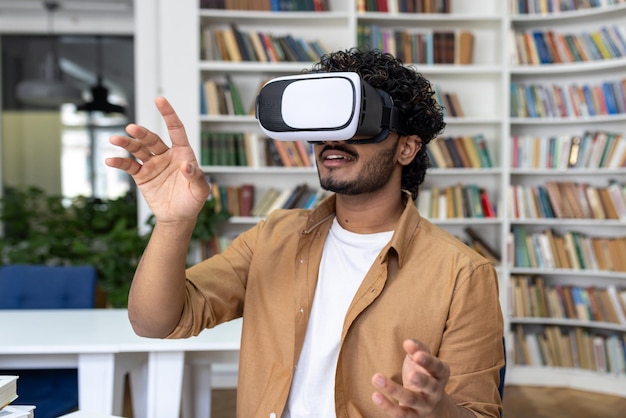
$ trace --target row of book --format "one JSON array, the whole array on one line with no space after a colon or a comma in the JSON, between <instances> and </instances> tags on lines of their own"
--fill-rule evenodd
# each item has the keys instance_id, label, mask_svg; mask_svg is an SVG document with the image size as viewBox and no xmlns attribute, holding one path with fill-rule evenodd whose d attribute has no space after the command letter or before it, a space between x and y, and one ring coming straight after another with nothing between
<instances>
[{"instance_id":1,"label":"row of book","mask_svg":"<svg viewBox=\"0 0 626 418\"><path fill-rule=\"evenodd\" d=\"M501 255L499 251L486 241L479 231L471 226L467 226L464 228L465 236L458 238L467 245L483 256L491 261L495 265L499 265L501 262Z\"/></svg>"},{"instance_id":2,"label":"row of book","mask_svg":"<svg viewBox=\"0 0 626 418\"><path fill-rule=\"evenodd\" d=\"M512 168L529 169L560 169L581 168L590 169L605 168L614 169L626 167L626 135L605 131L587 131L580 135L563 135L547 137L527 136L511 136L511 164Z\"/></svg>"},{"instance_id":3,"label":"row of book","mask_svg":"<svg viewBox=\"0 0 626 418\"><path fill-rule=\"evenodd\" d=\"M231 77L227 75L224 80L208 79L201 82L200 89L200 113L203 115L245 115L255 111L253 106L248 106L248 111L243 105L239 89L236 83L234 83Z\"/></svg>"},{"instance_id":4,"label":"row of book","mask_svg":"<svg viewBox=\"0 0 626 418\"><path fill-rule=\"evenodd\" d=\"M540 276L526 276L512 275L509 284L510 298L513 303L512 310L513 317L535 317L600 322L618 324L626 326L626 288L620 288L614 285L610 285L606 287L589 286L585 287L567 284L551 284Z\"/></svg>"},{"instance_id":5,"label":"row of book","mask_svg":"<svg viewBox=\"0 0 626 418\"><path fill-rule=\"evenodd\" d=\"M626 184L620 184L612 181L608 186L602 187L568 181L561 182L547 182L543 185L530 186L518 185L508 185L507 194L509 201L510 219L537 219L541 218L619 220L626 221Z\"/></svg>"},{"instance_id":6,"label":"row of book","mask_svg":"<svg viewBox=\"0 0 626 418\"><path fill-rule=\"evenodd\" d=\"M402 13L451 13L451 0L357 0L357 11L362 12Z\"/></svg>"},{"instance_id":7,"label":"row of book","mask_svg":"<svg viewBox=\"0 0 626 418\"><path fill-rule=\"evenodd\" d=\"M472 32L465 30L407 30L385 29L375 24L359 24L357 28L357 44L363 48L375 48L392 54L407 64L447 64L466 65L473 63L474 37Z\"/></svg>"},{"instance_id":8,"label":"row of book","mask_svg":"<svg viewBox=\"0 0 626 418\"><path fill-rule=\"evenodd\" d=\"M485 218L495 218L497 212L492 200L485 189L475 184L462 185L462 184L449 185L451 186L440 187L424 188L420 190L416 203L419 211L422 216L431 219Z\"/></svg>"},{"instance_id":9,"label":"row of book","mask_svg":"<svg viewBox=\"0 0 626 418\"><path fill-rule=\"evenodd\" d=\"M200 8L205 9L247 10L282 12L289 11L329 11L328 0L200 0Z\"/></svg>"},{"instance_id":10,"label":"row of book","mask_svg":"<svg viewBox=\"0 0 626 418\"><path fill-rule=\"evenodd\" d=\"M231 216L244 217L248 217L252 216L252 212L255 196L255 186L252 184L230 185L225 185L212 182L211 197L215 202L215 212L225 211Z\"/></svg>"},{"instance_id":11,"label":"row of book","mask_svg":"<svg viewBox=\"0 0 626 418\"><path fill-rule=\"evenodd\" d=\"M528 268L590 270L596 270L620 272L626 272L626 237L591 237L577 231L567 231L561 235L549 229L535 232L528 232L524 226L514 225L512 229L511 250L515 267Z\"/></svg>"},{"instance_id":12,"label":"row of book","mask_svg":"<svg viewBox=\"0 0 626 418\"><path fill-rule=\"evenodd\" d=\"M255 185L249 183L237 185L224 185L213 183L212 188L212 194L211 198L216 200L216 211L226 210L231 216L240 217L250 217L263 218L276 209L313 209L327 196L327 192L302 183L292 187L283 188L271 187L258 196Z\"/></svg>"},{"instance_id":13,"label":"row of book","mask_svg":"<svg viewBox=\"0 0 626 418\"><path fill-rule=\"evenodd\" d=\"M486 140L483 134L477 134L472 136L438 137L429 143L426 150L433 168L490 168L494 167L493 160Z\"/></svg>"},{"instance_id":14,"label":"row of book","mask_svg":"<svg viewBox=\"0 0 626 418\"><path fill-rule=\"evenodd\" d=\"M567 86L555 85L529 84L512 82L510 86L511 96L511 117L549 118L583 117L594 116L622 114L626 113L626 78L615 81L606 81L599 84L588 84L578 85L577 83Z\"/></svg>"},{"instance_id":15,"label":"row of book","mask_svg":"<svg viewBox=\"0 0 626 418\"><path fill-rule=\"evenodd\" d=\"M200 138L200 164L206 166L250 166L252 162L249 160L249 156L253 155L251 151L251 137L245 133L239 132L214 132L202 130Z\"/></svg>"},{"instance_id":16,"label":"row of book","mask_svg":"<svg viewBox=\"0 0 626 418\"><path fill-rule=\"evenodd\" d=\"M288 209L295 208L313 209L328 193L315 189L304 183L296 185L292 188L281 189L270 187L260 196L256 196L254 184L224 185L213 182L212 187L212 198L216 200L216 211L226 210L231 216L248 217L263 217L276 208ZM495 208L487 192L476 184L466 185L458 184L442 188L436 187L421 190L415 202L421 215L428 218L437 219L466 218L494 218L496 214Z\"/></svg>"},{"instance_id":17,"label":"row of book","mask_svg":"<svg viewBox=\"0 0 626 418\"><path fill-rule=\"evenodd\" d=\"M578 327L569 327L547 326L540 329L534 329L517 323L512 338L514 342L513 358L516 365L537 366L560 367L589 370L619 376L626 376L626 334L604 334Z\"/></svg>"},{"instance_id":18,"label":"row of book","mask_svg":"<svg viewBox=\"0 0 626 418\"><path fill-rule=\"evenodd\" d=\"M511 34L515 48L512 58L513 64L526 65L536 65L583 62L613 59L626 56L626 28L619 26L605 26L596 31L584 32L575 34L567 33L559 33L549 30L516 31Z\"/></svg>"},{"instance_id":19,"label":"row of book","mask_svg":"<svg viewBox=\"0 0 626 418\"><path fill-rule=\"evenodd\" d=\"M5 418L33 418L34 414L35 406L31 405L18 405L13 403L18 399L17 383L20 376L14 375L0 375L0 417Z\"/></svg>"},{"instance_id":20,"label":"row of book","mask_svg":"<svg viewBox=\"0 0 626 418\"><path fill-rule=\"evenodd\" d=\"M319 189L314 188L304 183L288 188L283 189L272 187L268 189L261 195L252 209L251 216L256 217L264 217L276 209L313 209L330 194L329 192Z\"/></svg>"},{"instance_id":21,"label":"row of book","mask_svg":"<svg viewBox=\"0 0 626 418\"><path fill-rule=\"evenodd\" d=\"M302 141L282 141L276 140L250 132L215 132L203 130L201 134L200 155L200 164L204 166L234 166L255 168L262 167L315 167L315 160L312 145Z\"/></svg>"},{"instance_id":22,"label":"row of book","mask_svg":"<svg viewBox=\"0 0 626 418\"><path fill-rule=\"evenodd\" d=\"M465 116L460 100L457 94L453 92L443 91L436 83L434 86L435 94L435 98L442 108L443 113L445 117L461 117Z\"/></svg>"},{"instance_id":23,"label":"row of book","mask_svg":"<svg viewBox=\"0 0 626 418\"><path fill-rule=\"evenodd\" d=\"M604 7L626 3L626 0L510 0L509 5L509 9L512 14L543 14L573 11L586 9Z\"/></svg>"},{"instance_id":24,"label":"row of book","mask_svg":"<svg viewBox=\"0 0 626 418\"><path fill-rule=\"evenodd\" d=\"M236 24L233 23L222 28L208 27L202 28L201 45L202 59L207 60L229 61L234 62L311 62L318 61L320 57L328 51L320 40L307 40L290 34L276 35L269 33L254 31L245 31L239 30Z\"/></svg>"}]
</instances>

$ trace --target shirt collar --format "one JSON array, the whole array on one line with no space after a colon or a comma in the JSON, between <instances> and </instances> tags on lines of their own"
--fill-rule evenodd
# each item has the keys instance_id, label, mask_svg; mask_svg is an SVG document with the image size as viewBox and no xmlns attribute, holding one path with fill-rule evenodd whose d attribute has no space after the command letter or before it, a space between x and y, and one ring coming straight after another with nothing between
<instances>
[{"instance_id":1,"label":"shirt collar","mask_svg":"<svg viewBox=\"0 0 626 418\"><path fill-rule=\"evenodd\" d=\"M421 218L414 203L408 193L406 200L406 204L390 242L385 253L381 259L383 262L388 256L389 250L394 249L398 256L398 265L401 268L407 255L409 246L414 238ZM303 233L308 234L312 233L317 227L328 221L332 221L335 215L336 209L336 195L332 194L313 210L308 217L307 226Z\"/></svg>"}]
</instances>

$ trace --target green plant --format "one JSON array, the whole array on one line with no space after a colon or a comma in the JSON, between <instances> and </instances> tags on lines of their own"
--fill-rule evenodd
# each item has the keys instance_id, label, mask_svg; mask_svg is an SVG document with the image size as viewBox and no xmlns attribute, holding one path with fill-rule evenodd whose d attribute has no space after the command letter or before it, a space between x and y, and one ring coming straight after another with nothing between
<instances>
[{"instance_id":1,"label":"green plant","mask_svg":"<svg viewBox=\"0 0 626 418\"><path fill-rule=\"evenodd\" d=\"M131 193L116 199L107 200L85 197L67 198L46 195L41 189L34 187L21 188L7 188L0 202L0 220L4 228L4 235L0 241L0 265L7 264L77 265L88 264L95 266L98 272L98 284L107 296L107 304L113 307L126 307L130 285L138 262L148 241L154 221L153 217L148 219L149 233L139 234L136 197ZM224 210L216 210L216 201L209 200L200 212L192 238L201 242L210 242L217 233L218 224L231 216Z\"/></svg>"},{"instance_id":2,"label":"green plant","mask_svg":"<svg viewBox=\"0 0 626 418\"><path fill-rule=\"evenodd\" d=\"M217 252L217 245L215 241L219 234L218 228L221 223L229 219L231 215L224 207L223 205L219 205L217 199L211 199L206 201L198 216L195 228L192 234L192 240L196 240L199 244L201 251L201 258L204 259Z\"/></svg>"},{"instance_id":3,"label":"green plant","mask_svg":"<svg viewBox=\"0 0 626 418\"><path fill-rule=\"evenodd\" d=\"M107 304L113 307L126 307L129 287L135 268L149 237L149 233L141 236L138 231L136 198L131 194L115 199L106 200L84 197L70 199L57 196L48 196L38 187L8 188L0 201L0 219L4 227L4 236L0 244L0 265L13 263L53 265L74 265L87 264L94 265L98 272L98 284L107 296Z\"/></svg>"}]
</instances>

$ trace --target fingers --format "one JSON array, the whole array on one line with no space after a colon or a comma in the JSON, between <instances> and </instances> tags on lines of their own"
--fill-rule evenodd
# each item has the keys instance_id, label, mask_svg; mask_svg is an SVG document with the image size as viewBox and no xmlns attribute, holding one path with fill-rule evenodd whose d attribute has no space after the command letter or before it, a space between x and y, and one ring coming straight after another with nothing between
<instances>
[{"instance_id":1,"label":"fingers","mask_svg":"<svg viewBox=\"0 0 626 418\"><path fill-rule=\"evenodd\" d=\"M405 340L403 343L403 347L406 352L408 357L415 363L416 369L423 368L423 371L438 380L443 379L447 382L449 375L449 369L447 365L439 359L431 354L429 348L424 344L417 340Z\"/></svg>"},{"instance_id":2,"label":"fingers","mask_svg":"<svg viewBox=\"0 0 626 418\"><path fill-rule=\"evenodd\" d=\"M444 362L431 354L428 346L417 340L404 340L403 348L407 354L402 366L402 383L398 383L378 373L373 376L372 384L379 390L372 395L373 401L391 417L415 417L430 413L440 401L444 394L445 386L449 378L449 368Z\"/></svg>"},{"instance_id":3,"label":"fingers","mask_svg":"<svg viewBox=\"0 0 626 418\"><path fill-rule=\"evenodd\" d=\"M130 153L136 158L142 161L146 161L154 155L148 148L144 146L141 142L136 139L124 136L118 135L114 135L110 137L109 142L113 145L120 147L124 149ZM133 130L132 128L129 130Z\"/></svg>"},{"instance_id":4,"label":"fingers","mask_svg":"<svg viewBox=\"0 0 626 418\"><path fill-rule=\"evenodd\" d=\"M185 146L189 145L188 139L182 121L181 121L171 105L164 97L160 96L155 99L155 103L167 127L170 138L173 146ZM161 154L155 151L155 154Z\"/></svg>"},{"instance_id":5,"label":"fingers","mask_svg":"<svg viewBox=\"0 0 626 418\"><path fill-rule=\"evenodd\" d=\"M160 155L166 152L169 148L158 135L142 126L134 124L130 124L126 126L126 131L130 136L131 143L126 144L134 149L125 148L135 156L145 162L150 156L156 155ZM134 153L133 150L137 152L142 147L141 151L142 158ZM133 146L133 139L136 145Z\"/></svg>"},{"instance_id":6,"label":"fingers","mask_svg":"<svg viewBox=\"0 0 626 418\"><path fill-rule=\"evenodd\" d=\"M138 173L141 168L141 164L136 161L129 158L111 157L113 158L106 158L105 163L110 167L120 169L124 171L128 174L132 176Z\"/></svg>"},{"instance_id":7,"label":"fingers","mask_svg":"<svg viewBox=\"0 0 626 418\"><path fill-rule=\"evenodd\" d=\"M387 413L390 417L416 417L420 416L421 406L419 402L415 401L415 395L411 393L400 385L387 378L381 374L375 374L372 379L373 385L381 391L379 392L373 392L372 399L376 405Z\"/></svg>"},{"instance_id":8,"label":"fingers","mask_svg":"<svg viewBox=\"0 0 626 418\"><path fill-rule=\"evenodd\" d=\"M169 150L169 146L155 133L142 126L131 123L126 127L126 131L130 137L116 136L112 137L111 143L124 148L138 159L145 162L151 157L155 155L160 155ZM165 123L173 146L189 146L189 144L183 124L168 101L163 97L156 97L155 104Z\"/></svg>"}]
</instances>

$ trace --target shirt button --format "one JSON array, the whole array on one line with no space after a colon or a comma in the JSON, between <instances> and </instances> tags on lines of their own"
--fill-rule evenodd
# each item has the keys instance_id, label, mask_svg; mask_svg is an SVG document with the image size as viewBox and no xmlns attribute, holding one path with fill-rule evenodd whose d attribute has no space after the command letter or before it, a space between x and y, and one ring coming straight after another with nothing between
<instances>
[{"instance_id":1,"label":"shirt button","mask_svg":"<svg viewBox=\"0 0 626 418\"><path fill-rule=\"evenodd\" d=\"M273 413L270 413L269 417L271 418L275 418L277 417L276 413L272 412Z\"/></svg>"}]
</instances>

